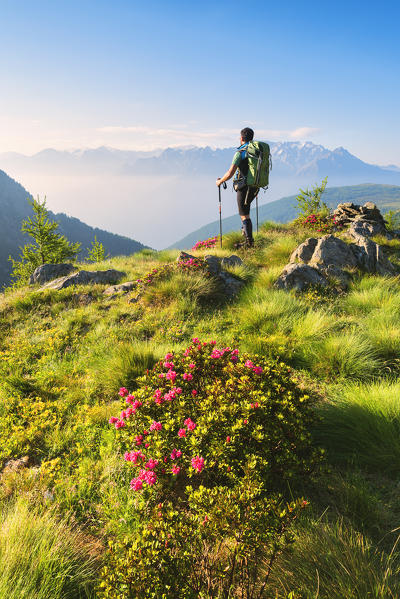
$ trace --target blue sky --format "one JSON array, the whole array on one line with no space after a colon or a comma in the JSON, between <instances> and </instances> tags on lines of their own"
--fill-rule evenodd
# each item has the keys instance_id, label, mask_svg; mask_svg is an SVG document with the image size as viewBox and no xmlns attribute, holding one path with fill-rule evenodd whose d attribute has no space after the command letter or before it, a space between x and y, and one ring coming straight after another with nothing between
<instances>
[{"instance_id":1,"label":"blue sky","mask_svg":"<svg viewBox=\"0 0 400 599\"><path fill-rule=\"evenodd\" d=\"M400 9L394 1L367 4L354 1L268 3L256 0L250 3L230 1L192 3L177 1L72 0L64 1L0 0L0 152L13 151L32 153L46 147L62 149L106 145L128 149L143 149L188 144L222 146L236 145L238 129L248 123L266 140L309 140L331 147L342 146L369 162L400 164L399 146L400 46L398 31Z\"/></svg>"}]
</instances>

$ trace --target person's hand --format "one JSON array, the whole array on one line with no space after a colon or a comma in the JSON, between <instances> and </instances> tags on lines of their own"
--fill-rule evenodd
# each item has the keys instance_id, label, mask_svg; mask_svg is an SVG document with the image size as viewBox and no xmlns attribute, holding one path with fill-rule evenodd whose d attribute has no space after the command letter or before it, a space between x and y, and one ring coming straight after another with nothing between
<instances>
[{"instance_id":1,"label":"person's hand","mask_svg":"<svg viewBox=\"0 0 400 599\"><path fill-rule=\"evenodd\" d=\"M220 179L219 177L216 181L217 188L218 187L222 184L222 182L221 177Z\"/></svg>"}]
</instances>

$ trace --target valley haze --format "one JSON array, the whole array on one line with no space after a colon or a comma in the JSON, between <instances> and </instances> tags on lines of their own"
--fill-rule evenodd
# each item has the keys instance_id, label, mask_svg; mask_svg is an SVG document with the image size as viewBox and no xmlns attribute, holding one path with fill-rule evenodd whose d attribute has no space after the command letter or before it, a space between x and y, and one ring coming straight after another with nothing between
<instances>
[{"instance_id":1,"label":"valley haze","mask_svg":"<svg viewBox=\"0 0 400 599\"><path fill-rule=\"evenodd\" d=\"M20 183L34 196L47 197L47 206L54 212L64 212L94 226L132 238L157 249L162 249L202 226L216 220L218 207L218 192L214 180L226 171L231 163L235 148L219 148L188 146L146 151L129 151L106 147L68 151L47 149L31 156L11 152L0 154L0 168ZM354 185L364 183L380 183L400 185L400 169L397 165L379 166L362 161L341 147L331 150L311 142L270 142L273 165L270 181L270 188L259 196L260 205L297 192L300 187L311 186L328 175L328 186ZM230 184L222 196L223 217L237 215L236 198Z\"/></svg>"}]
</instances>

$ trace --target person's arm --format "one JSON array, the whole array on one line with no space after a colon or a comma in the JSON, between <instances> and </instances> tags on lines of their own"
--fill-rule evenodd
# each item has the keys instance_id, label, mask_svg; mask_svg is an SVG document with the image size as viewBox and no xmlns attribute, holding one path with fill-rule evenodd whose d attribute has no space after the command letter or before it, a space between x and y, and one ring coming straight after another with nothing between
<instances>
[{"instance_id":1,"label":"person's arm","mask_svg":"<svg viewBox=\"0 0 400 599\"><path fill-rule=\"evenodd\" d=\"M216 180L216 184L218 187L224 182L232 178L234 175L238 167L234 164L232 164L228 171L220 178Z\"/></svg>"}]
</instances>

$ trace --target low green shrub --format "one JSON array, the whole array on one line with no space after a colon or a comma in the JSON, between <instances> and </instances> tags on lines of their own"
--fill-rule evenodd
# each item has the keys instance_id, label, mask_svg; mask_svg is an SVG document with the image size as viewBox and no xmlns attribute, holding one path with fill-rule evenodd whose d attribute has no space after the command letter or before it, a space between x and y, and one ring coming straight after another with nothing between
<instances>
[{"instance_id":1,"label":"low green shrub","mask_svg":"<svg viewBox=\"0 0 400 599\"><path fill-rule=\"evenodd\" d=\"M318 454L312 447L308 430L313 418L311 398L292 381L290 369L282 363L257 357L240 356L238 349L216 349L215 342L202 343L195 337L191 346L181 353L169 353L143 378L134 396L124 387L119 393L126 398L126 406L119 415L109 420L115 428L121 450L124 454L139 521L135 535L111 544L108 564L103 571L102 596L110 598L171 598L227 597L240 588L245 598L264 596L270 571L261 569L264 558L272 564L277 554L290 540L289 527L306 503L296 499L287 504L283 496L289 481L295 476L309 477L318 460Z\"/></svg>"}]
</instances>

